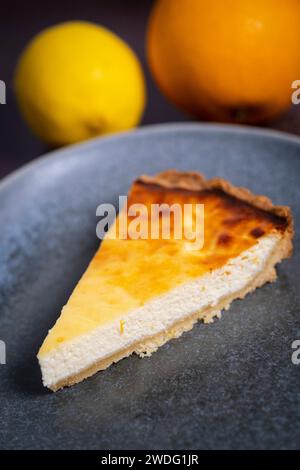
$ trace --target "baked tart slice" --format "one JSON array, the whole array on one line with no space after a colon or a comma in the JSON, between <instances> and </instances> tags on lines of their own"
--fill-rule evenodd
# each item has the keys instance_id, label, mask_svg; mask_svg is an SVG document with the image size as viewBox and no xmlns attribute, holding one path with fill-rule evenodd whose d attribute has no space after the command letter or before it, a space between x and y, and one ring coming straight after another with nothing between
<instances>
[{"instance_id":1,"label":"baked tart slice","mask_svg":"<svg viewBox=\"0 0 300 470\"><path fill-rule=\"evenodd\" d=\"M276 278L275 265L291 254L293 230L292 217L288 207L274 206L268 198L254 195L248 190L235 187L223 179L207 180L198 173L186 173L170 170L155 176L142 176L133 183L128 196L127 206L111 226L90 264L75 288L56 323L49 332L38 354L44 385L55 391L60 388L74 384L135 352L141 356L150 355L160 346L190 329L199 318L208 323L235 299L241 298L258 287ZM181 210L190 209L187 216L176 218L174 213L165 209L173 206ZM141 208L139 222L128 210ZM169 223L168 238L163 232L163 224L167 219ZM120 237L121 220L123 232Z\"/></svg>"}]
</instances>

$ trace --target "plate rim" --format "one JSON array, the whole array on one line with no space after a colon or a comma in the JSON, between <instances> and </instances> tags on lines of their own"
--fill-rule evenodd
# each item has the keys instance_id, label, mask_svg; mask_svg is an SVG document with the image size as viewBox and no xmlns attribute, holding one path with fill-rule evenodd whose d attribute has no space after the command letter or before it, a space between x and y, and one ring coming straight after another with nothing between
<instances>
[{"instance_id":1,"label":"plate rim","mask_svg":"<svg viewBox=\"0 0 300 470\"><path fill-rule=\"evenodd\" d=\"M69 155L75 151L77 152L83 149L91 148L100 143L117 141L123 138L129 138L135 135L139 135L185 131L197 131L202 132L204 131L213 133L224 132L229 134L258 136L290 143L300 146L300 136L281 131L280 130L235 124L214 123L202 122L171 122L143 125L136 128L116 133L103 136L99 136L80 142L68 145L45 153L26 163L7 175L0 179L0 194L5 191L7 186L13 184L15 180L44 164L49 160L58 159L62 156Z\"/></svg>"}]
</instances>

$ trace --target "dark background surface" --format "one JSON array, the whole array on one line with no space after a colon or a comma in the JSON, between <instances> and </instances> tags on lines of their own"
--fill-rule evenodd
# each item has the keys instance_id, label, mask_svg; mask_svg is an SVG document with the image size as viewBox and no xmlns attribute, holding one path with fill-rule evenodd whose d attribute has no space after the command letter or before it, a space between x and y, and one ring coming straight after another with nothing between
<instances>
[{"instance_id":1,"label":"dark background surface","mask_svg":"<svg viewBox=\"0 0 300 470\"><path fill-rule=\"evenodd\" d=\"M82 19L100 23L111 29L127 41L139 56L146 74L148 98L146 109L142 124L188 120L189 118L179 111L162 96L150 77L146 62L144 48L147 19L154 0L51 0L30 0L23 2L14 0L8 1L1 1L0 28L0 79L5 81L7 88L7 104L0 106L0 178L4 176L25 163L49 150L26 126L17 109L12 90L12 79L17 58L28 41L38 32L49 25L68 20ZM277 122L272 123L271 127L300 135L300 106L295 106Z\"/></svg>"}]
</instances>

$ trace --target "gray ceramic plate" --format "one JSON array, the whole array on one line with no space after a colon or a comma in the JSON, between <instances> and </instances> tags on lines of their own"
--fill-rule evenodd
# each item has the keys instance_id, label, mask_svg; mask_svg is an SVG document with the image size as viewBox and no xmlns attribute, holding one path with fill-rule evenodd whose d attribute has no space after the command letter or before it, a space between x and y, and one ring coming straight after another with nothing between
<instances>
[{"instance_id":1,"label":"gray ceramic plate","mask_svg":"<svg viewBox=\"0 0 300 470\"><path fill-rule=\"evenodd\" d=\"M74 387L54 394L43 389L38 365L35 356L41 342L56 318L97 247L95 208L101 202L117 202L118 194L125 194L133 179L142 173L153 173L169 168L200 171L209 177L219 175L233 182L269 196L277 203L289 204L293 210L297 228L300 222L300 140L274 132L238 127L212 125L182 124L150 127L114 137L96 140L53 153L28 165L3 181L0 186L1 249L0 254L0 339L6 342L8 364L0 366L0 448L7 448L167 449L192 448L295 448L300 446L300 367L291 363L292 341L300 339L299 322L300 262L297 248L293 258L280 265L278 282L262 287L242 301L236 301L220 320L211 325L199 324L179 339L168 343L149 359L130 357Z\"/></svg>"}]
</instances>

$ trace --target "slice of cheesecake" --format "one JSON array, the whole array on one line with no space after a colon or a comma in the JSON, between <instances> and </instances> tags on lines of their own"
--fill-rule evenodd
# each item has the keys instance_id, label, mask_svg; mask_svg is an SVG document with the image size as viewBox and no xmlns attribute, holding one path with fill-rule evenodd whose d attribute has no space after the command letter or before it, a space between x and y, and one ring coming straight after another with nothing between
<instances>
[{"instance_id":1,"label":"slice of cheesecake","mask_svg":"<svg viewBox=\"0 0 300 470\"><path fill-rule=\"evenodd\" d=\"M204 238L197 248L188 237L174 237L177 221L172 219L169 239L163 239L162 232L156 239L136 238L127 227L126 238L109 236L118 223L120 216L114 223L62 311L60 318L49 332L38 354L44 385L55 391L61 387L74 384L134 352L142 356L149 355L170 339L175 338L191 328L199 318L208 323L235 299L240 298L267 282L276 279L275 265L291 254L293 230L291 213L287 207L273 205L266 197L254 195L246 189L234 187L230 183L218 178L208 181L198 173L182 173L171 170L153 177L144 176L135 181L128 196L128 207L138 203L149 209L155 204L204 207ZM159 225L166 215L164 209L155 216L149 215L149 225ZM197 211L193 210L190 219L184 218L184 224L194 225ZM124 218L129 222L133 220L127 211Z\"/></svg>"}]
</instances>

